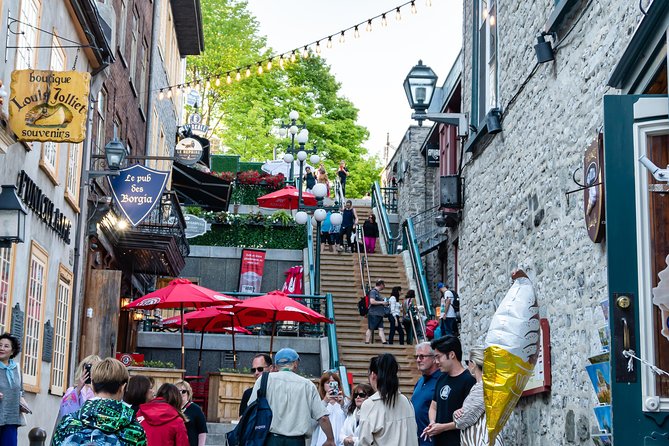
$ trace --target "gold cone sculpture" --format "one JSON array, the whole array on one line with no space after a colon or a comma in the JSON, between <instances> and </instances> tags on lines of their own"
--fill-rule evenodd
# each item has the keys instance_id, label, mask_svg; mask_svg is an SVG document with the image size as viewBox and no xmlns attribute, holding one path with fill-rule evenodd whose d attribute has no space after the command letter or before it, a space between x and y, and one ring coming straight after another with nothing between
<instances>
[{"instance_id":1,"label":"gold cone sculpture","mask_svg":"<svg viewBox=\"0 0 669 446\"><path fill-rule=\"evenodd\" d=\"M512 273L513 284L500 304L492 319L485 342L483 383L484 389L484 398L489 444L493 445L516 405L535 366L539 350L539 333L540 325L538 307L532 284L523 270L517 270Z\"/></svg>"}]
</instances>

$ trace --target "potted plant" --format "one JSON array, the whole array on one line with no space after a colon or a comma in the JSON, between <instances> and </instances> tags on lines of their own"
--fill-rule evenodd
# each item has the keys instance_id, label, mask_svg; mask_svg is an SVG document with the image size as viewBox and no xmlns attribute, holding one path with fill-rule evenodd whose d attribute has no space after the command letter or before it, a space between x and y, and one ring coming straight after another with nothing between
<instances>
[{"instance_id":1,"label":"potted plant","mask_svg":"<svg viewBox=\"0 0 669 446\"><path fill-rule=\"evenodd\" d=\"M182 379L185 372L183 369L177 369L174 363L155 360L145 360L143 366L135 365L128 366L129 376L142 375L152 378L154 381L154 388L157 389L164 383L169 383L173 384Z\"/></svg>"}]
</instances>

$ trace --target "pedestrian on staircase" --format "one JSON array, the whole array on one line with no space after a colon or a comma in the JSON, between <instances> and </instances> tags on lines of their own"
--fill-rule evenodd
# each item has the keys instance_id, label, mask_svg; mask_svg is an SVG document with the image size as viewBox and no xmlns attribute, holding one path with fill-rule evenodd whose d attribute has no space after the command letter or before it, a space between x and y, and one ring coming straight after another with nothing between
<instances>
[{"instance_id":1,"label":"pedestrian on staircase","mask_svg":"<svg viewBox=\"0 0 669 446\"><path fill-rule=\"evenodd\" d=\"M391 290L391 294L389 298L389 304L390 314L388 317L390 324L390 333L388 342L392 345L394 342L395 333L398 332L400 345L404 345L404 334L401 315L402 311L402 307L400 300L401 286L396 286Z\"/></svg>"},{"instance_id":2,"label":"pedestrian on staircase","mask_svg":"<svg viewBox=\"0 0 669 446\"><path fill-rule=\"evenodd\" d=\"M379 229L377 224L375 215L372 213L364 223L363 225L364 239L365 247L367 254L371 254L375 253L375 249L378 237L379 237Z\"/></svg>"},{"instance_id":3,"label":"pedestrian on staircase","mask_svg":"<svg viewBox=\"0 0 669 446\"><path fill-rule=\"evenodd\" d=\"M380 292L385 288L385 282L379 278L369 293L369 307L367 316L368 320L368 328L366 332L365 341L366 345L370 343L373 330L378 330L379 336L383 344L388 344L383 330L384 326L383 322L385 315L385 308L389 306L389 302L384 300L381 296Z\"/></svg>"},{"instance_id":4,"label":"pedestrian on staircase","mask_svg":"<svg viewBox=\"0 0 669 446\"><path fill-rule=\"evenodd\" d=\"M354 227L358 224L358 217L355 209L353 208L351 200L346 200L345 206L342 210L342 221L340 235L341 233L341 240L342 246L339 247L338 251L344 251L344 240L345 236L348 246L345 251L352 250L353 246L352 235Z\"/></svg>"}]
</instances>

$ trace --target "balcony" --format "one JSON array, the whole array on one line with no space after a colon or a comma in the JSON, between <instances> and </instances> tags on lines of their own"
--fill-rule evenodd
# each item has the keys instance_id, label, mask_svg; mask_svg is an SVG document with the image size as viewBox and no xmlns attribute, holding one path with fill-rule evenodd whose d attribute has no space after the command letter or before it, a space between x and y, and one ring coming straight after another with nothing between
<instances>
[{"instance_id":1,"label":"balcony","mask_svg":"<svg viewBox=\"0 0 669 446\"><path fill-rule=\"evenodd\" d=\"M439 248L440 244L447 239L447 233L444 227L438 225L437 220L442 214L439 206L435 206L412 217L411 216L415 230L416 241L421 254L419 255L423 256Z\"/></svg>"},{"instance_id":2,"label":"balcony","mask_svg":"<svg viewBox=\"0 0 669 446\"><path fill-rule=\"evenodd\" d=\"M115 204L100 222L100 229L115 247L117 256L121 264L135 273L170 276L178 276L185 265L185 258L189 253L189 246L185 233L186 224L175 192L170 191L163 194L159 205L151 211L148 217L135 227L129 226L121 229L118 224L121 219L121 212Z\"/></svg>"}]
</instances>

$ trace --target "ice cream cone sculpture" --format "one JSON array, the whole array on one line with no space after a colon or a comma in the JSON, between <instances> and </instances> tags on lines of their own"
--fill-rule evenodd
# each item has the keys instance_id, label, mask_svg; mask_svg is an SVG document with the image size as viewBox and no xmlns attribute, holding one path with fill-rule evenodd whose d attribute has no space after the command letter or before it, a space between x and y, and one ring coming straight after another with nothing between
<instances>
[{"instance_id":1,"label":"ice cream cone sculpture","mask_svg":"<svg viewBox=\"0 0 669 446\"><path fill-rule=\"evenodd\" d=\"M537 303L532 284L523 271L517 270L512 274L513 284L500 304L492 319L485 341L483 385L489 444L494 446L496 437L501 431L516 405L535 366L539 350L539 337L540 323Z\"/></svg>"}]
</instances>

